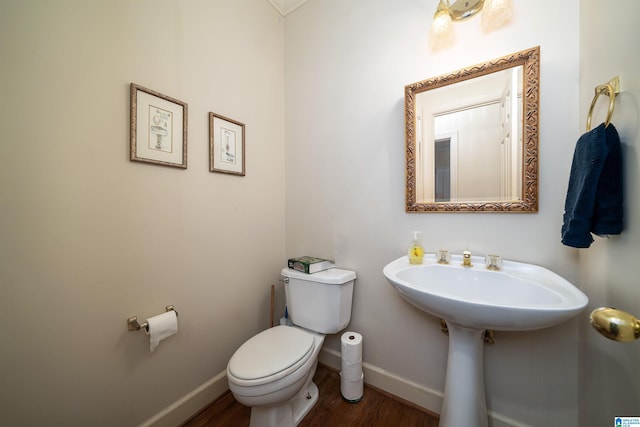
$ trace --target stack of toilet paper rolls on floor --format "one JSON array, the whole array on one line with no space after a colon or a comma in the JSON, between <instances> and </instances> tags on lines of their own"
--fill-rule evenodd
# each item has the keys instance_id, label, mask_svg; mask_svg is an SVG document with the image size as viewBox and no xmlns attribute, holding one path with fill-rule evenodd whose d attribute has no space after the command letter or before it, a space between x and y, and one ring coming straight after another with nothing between
<instances>
[{"instance_id":1,"label":"stack of toilet paper rolls on floor","mask_svg":"<svg viewBox=\"0 0 640 427\"><path fill-rule=\"evenodd\" d=\"M362 368L362 336L355 332L345 332L341 338L341 392L342 396L346 401L355 403L361 400L363 396L364 375Z\"/></svg>"}]
</instances>

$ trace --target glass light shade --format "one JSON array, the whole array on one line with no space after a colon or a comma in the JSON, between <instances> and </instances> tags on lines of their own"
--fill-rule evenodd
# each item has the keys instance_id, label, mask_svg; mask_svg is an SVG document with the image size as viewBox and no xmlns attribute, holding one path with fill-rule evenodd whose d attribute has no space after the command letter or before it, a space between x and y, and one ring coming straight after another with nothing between
<instances>
[{"instance_id":1,"label":"glass light shade","mask_svg":"<svg viewBox=\"0 0 640 427\"><path fill-rule=\"evenodd\" d=\"M489 32L504 26L510 21L513 15L513 9L512 0L485 0L481 15L481 27L485 32Z\"/></svg>"},{"instance_id":2,"label":"glass light shade","mask_svg":"<svg viewBox=\"0 0 640 427\"><path fill-rule=\"evenodd\" d=\"M444 11L438 11L434 17L430 32L430 48L435 51L449 47L454 44L454 33L452 20L448 12Z\"/></svg>"}]
</instances>

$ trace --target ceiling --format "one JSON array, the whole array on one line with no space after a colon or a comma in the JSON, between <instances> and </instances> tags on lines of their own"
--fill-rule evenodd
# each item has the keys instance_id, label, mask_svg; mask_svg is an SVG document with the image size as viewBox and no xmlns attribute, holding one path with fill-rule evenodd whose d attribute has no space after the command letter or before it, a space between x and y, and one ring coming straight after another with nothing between
<instances>
[{"instance_id":1,"label":"ceiling","mask_svg":"<svg viewBox=\"0 0 640 427\"><path fill-rule=\"evenodd\" d=\"M296 9L308 0L268 0L279 12L282 16L286 16L289 13Z\"/></svg>"}]
</instances>

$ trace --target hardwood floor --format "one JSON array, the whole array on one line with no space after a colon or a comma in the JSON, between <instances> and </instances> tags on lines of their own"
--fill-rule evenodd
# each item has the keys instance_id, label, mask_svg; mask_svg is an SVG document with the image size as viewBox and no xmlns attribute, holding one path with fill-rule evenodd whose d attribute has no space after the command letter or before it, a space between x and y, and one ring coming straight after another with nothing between
<instances>
[{"instance_id":1,"label":"hardwood floor","mask_svg":"<svg viewBox=\"0 0 640 427\"><path fill-rule=\"evenodd\" d=\"M319 389L320 396L317 404L298 426L301 427L438 427L438 418L418 407L390 396L365 384L364 395L362 401L355 403L349 403L342 399L340 392L340 380L338 372L319 364L314 380ZM236 427L249 427L250 409L237 403L229 391L182 426L185 427L201 427L205 426Z\"/></svg>"}]
</instances>

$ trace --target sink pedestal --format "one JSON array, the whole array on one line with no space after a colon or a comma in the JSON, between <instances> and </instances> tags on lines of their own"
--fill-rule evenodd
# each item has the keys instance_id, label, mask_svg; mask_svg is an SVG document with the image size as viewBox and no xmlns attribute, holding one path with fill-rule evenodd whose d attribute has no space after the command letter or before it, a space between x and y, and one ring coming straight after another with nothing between
<instances>
[{"instance_id":1,"label":"sink pedestal","mask_svg":"<svg viewBox=\"0 0 640 427\"><path fill-rule=\"evenodd\" d=\"M449 346L444 395L439 424L440 427L460 427L464 426L483 427L488 427L488 418L486 405L483 368L483 330L458 326L447 321L449 333Z\"/></svg>"}]
</instances>

